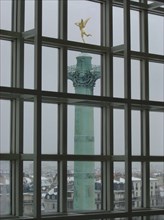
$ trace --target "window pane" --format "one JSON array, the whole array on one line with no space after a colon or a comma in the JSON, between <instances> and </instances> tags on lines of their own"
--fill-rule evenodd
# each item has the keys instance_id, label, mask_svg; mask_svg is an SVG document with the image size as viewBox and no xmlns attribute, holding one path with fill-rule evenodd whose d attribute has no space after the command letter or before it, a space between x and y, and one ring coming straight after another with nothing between
<instances>
[{"instance_id":1,"label":"window pane","mask_svg":"<svg viewBox=\"0 0 164 220\"><path fill-rule=\"evenodd\" d=\"M10 178L11 174L10 167L10 162L8 161L0 161L0 216L9 215L11 211L11 194L10 190L11 186L11 182Z\"/></svg>"},{"instance_id":2,"label":"window pane","mask_svg":"<svg viewBox=\"0 0 164 220\"><path fill-rule=\"evenodd\" d=\"M124 44L124 27L123 20L124 22L123 13L123 9L118 7L113 7L113 46Z\"/></svg>"},{"instance_id":3,"label":"window pane","mask_svg":"<svg viewBox=\"0 0 164 220\"><path fill-rule=\"evenodd\" d=\"M24 148L24 153L33 153L34 145L34 103L30 102L24 102L24 130L23 128L24 137L23 141L25 142L23 144Z\"/></svg>"},{"instance_id":4,"label":"window pane","mask_svg":"<svg viewBox=\"0 0 164 220\"><path fill-rule=\"evenodd\" d=\"M24 88L33 89L34 89L34 45L30 44L25 44L24 49Z\"/></svg>"},{"instance_id":5,"label":"window pane","mask_svg":"<svg viewBox=\"0 0 164 220\"><path fill-rule=\"evenodd\" d=\"M164 132L164 113L160 112L150 112L150 144L150 155L155 155L164 156L164 138L163 140Z\"/></svg>"},{"instance_id":6,"label":"window pane","mask_svg":"<svg viewBox=\"0 0 164 220\"><path fill-rule=\"evenodd\" d=\"M160 16L149 14L148 17L148 21L149 39L149 52L152 53L163 55L164 55L164 23L164 18L161 16Z\"/></svg>"},{"instance_id":7,"label":"window pane","mask_svg":"<svg viewBox=\"0 0 164 220\"><path fill-rule=\"evenodd\" d=\"M125 175L125 163L123 162L114 162L114 180L113 184L114 190L114 209L117 210L125 210L125 177L124 179Z\"/></svg>"},{"instance_id":8,"label":"window pane","mask_svg":"<svg viewBox=\"0 0 164 220\"><path fill-rule=\"evenodd\" d=\"M11 42L9 41L0 40L0 86L11 86L11 56L12 58L11 53Z\"/></svg>"},{"instance_id":9,"label":"window pane","mask_svg":"<svg viewBox=\"0 0 164 220\"><path fill-rule=\"evenodd\" d=\"M162 208L163 210L164 206L164 180L163 176L164 172L164 162L151 162L150 165L150 207L155 207Z\"/></svg>"},{"instance_id":10,"label":"window pane","mask_svg":"<svg viewBox=\"0 0 164 220\"><path fill-rule=\"evenodd\" d=\"M114 154L118 155L122 155L125 154L125 133L124 126L125 128L124 123L124 110L120 109L114 109Z\"/></svg>"},{"instance_id":11,"label":"window pane","mask_svg":"<svg viewBox=\"0 0 164 220\"><path fill-rule=\"evenodd\" d=\"M10 134L11 118L11 105L10 101L6 100L0 100L0 153L9 153L10 151Z\"/></svg>"},{"instance_id":12,"label":"window pane","mask_svg":"<svg viewBox=\"0 0 164 220\"><path fill-rule=\"evenodd\" d=\"M100 154L101 150L101 113L99 108L92 107L86 106L69 106L68 109L68 153L71 154L76 154L87 155L85 154L91 155Z\"/></svg>"},{"instance_id":13,"label":"window pane","mask_svg":"<svg viewBox=\"0 0 164 220\"><path fill-rule=\"evenodd\" d=\"M131 10L131 15L130 13L131 19L131 23L130 21L131 25L131 50L139 51L140 49L140 42L139 40L140 36L139 19L139 12L137 11Z\"/></svg>"},{"instance_id":14,"label":"window pane","mask_svg":"<svg viewBox=\"0 0 164 220\"><path fill-rule=\"evenodd\" d=\"M141 208L142 204L142 184L141 167L141 163L139 162L133 162L132 165L132 208L136 209L137 208Z\"/></svg>"},{"instance_id":15,"label":"window pane","mask_svg":"<svg viewBox=\"0 0 164 220\"><path fill-rule=\"evenodd\" d=\"M42 47L42 90L55 91L59 90L58 89L58 50L56 48L46 47Z\"/></svg>"},{"instance_id":16,"label":"window pane","mask_svg":"<svg viewBox=\"0 0 164 220\"><path fill-rule=\"evenodd\" d=\"M1 0L0 3L0 29L11 30L11 25L12 9L11 11L12 7L12 0Z\"/></svg>"},{"instance_id":17,"label":"window pane","mask_svg":"<svg viewBox=\"0 0 164 220\"><path fill-rule=\"evenodd\" d=\"M139 99L141 98L140 87L140 61L136 60L131 60L131 98L134 99Z\"/></svg>"},{"instance_id":18,"label":"window pane","mask_svg":"<svg viewBox=\"0 0 164 220\"><path fill-rule=\"evenodd\" d=\"M58 37L58 0L53 1L51 0L43 0L42 13L42 23L43 27L42 31L42 35L45 36L56 38Z\"/></svg>"},{"instance_id":19,"label":"window pane","mask_svg":"<svg viewBox=\"0 0 164 220\"><path fill-rule=\"evenodd\" d=\"M57 127L58 123L57 112L57 105L53 104L47 104L43 103L42 106L42 154L52 154L57 153Z\"/></svg>"},{"instance_id":20,"label":"window pane","mask_svg":"<svg viewBox=\"0 0 164 220\"><path fill-rule=\"evenodd\" d=\"M93 44L97 44L100 45L100 32L101 34L100 27L100 4L98 3L82 0L75 1L69 0L68 3L68 39L74 41L83 42L83 40L84 39L85 43ZM79 23L84 22L89 18L90 18L86 24L86 27L82 30L84 30L84 37L83 39L81 38L81 34L78 26L75 25L75 23ZM89 35L88 37L85 35ZM83 21L81 20L82 18L83 20Z\"/></svg>"},{"instance_id":21,"label":"window pane","mask_svg":"<svg viewBox=\"0 0 164 220\"><path fill-rule=\"evenodd\" d=\"M34 10L35 6L35 1L33 0L25 0L25 31L27 31L33 29L34 29L34 14L35 14L34 12L35 8Z\"/></svg>"},{"instance_id":22,"label":"window pane","mask_svg":"<svg viewBox=\"0 0 164 220\"><path fill-rule=\"evenodd\" d=\"M132 155L140 155L141 153L141 116L140 111L134 111L136 110L132 111L132 117L131 115L132 119Z\"/></svg>"},{"instance_id":23,"label":"window pane","mask_svg":"<svg viewBox=\"0 0 164 220\"><path fill-rule=\"evenodd\" d=\"M114 91L113 89L114 97L116 97L124 98L124 59L122 58L114 57L113 60L113 85Z\"/></svg>"},{"instance_id":24,"label":"window pane","mask_svg":"<svg viewBox=\"0 0 164 220\"><path fill-rule=\"evenodd\" d=\"M58 208L58 179L57 166L57 162L50 161L48 162L42 162L42 168L41 187L41 208L42 214L52 214L53 212L57 212Z\"/></svg>"},{"instance_id":25,"label":"window pane","mask_svg":"<svg viewBox=\"0 0 164 220\"><path fill-rule=\"evenodd\" d=\"M150 100L159 101L164 101L164 64L156 63L149 62L149 98Z\"/></svg>"},{"instance_id":26,"label":"window pane","mask_svg":"<svg viewBox=\"0 0 164 220\"><path fill-rule=\"evenodd\" d=\"M100 59L101 59L100 55L82 53L73 51L68 51L68 92L79 94L94 95L100 95L101 87L100 81L101 73Z\"/></svg>"},{"instance_id":27,"label":"window pane","mask_svg":"<svg viewBox=\"0 0 164 220\"><path fill-rule=\"evenodd\" d=\"M94 210L101 209L101 176L99 176L97 182L96 179L96 169L100 170L102 168L101 167L100 163L96 162L82 161L76 161L74 162L69 162L68 164L67 177L67 188L68 186L67 193L67 203L68 209L69 211L74 210L74 211L81 210L79 211Z\"/></svg>"},{"instance_id":28,"label":"window pane","mask_svg":"<svg viewBox=\"0 0 164 220\"><path fill-rule=\"evenodd\" d=\"M23 214L26 216L32 216L34 211L34 177L33 166L33 162L31 161L24 161L23 164L23 196Z\"/></svg>"}]
</instances>

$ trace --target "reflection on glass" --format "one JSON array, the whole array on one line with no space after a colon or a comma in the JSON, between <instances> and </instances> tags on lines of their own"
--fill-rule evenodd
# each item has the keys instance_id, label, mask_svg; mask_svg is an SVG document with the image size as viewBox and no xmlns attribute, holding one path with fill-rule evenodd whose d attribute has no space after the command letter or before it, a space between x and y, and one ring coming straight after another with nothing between
<instances>
[{"instance_id":1,"label":"reflection on glass","mask_svg":"<svg viewBox=\"0 0 164 220\"><path fill-rule=\"evenodd\" d=\"M31 161L24 161L23 164L23 214L26 216L32 216L34 211L33 209L34 207L34 183L33 166L33 162Z\"/></svg>"},{"instance_id":2,"label":"reflection on glass","mask_svg":"<svg viewBox=\"0 0 164 220\"><path fill-rule=\"evenodd\" d=\"M83 41L81 37L81 33L79 27L78 27L74 24L77 22L81 22L81 19L85 20L84 21L89 18L91 18L90 19L84 28L84 30L86 33L87 34L91 34L91 36L84 36L85 42L91 44L95 44L100 45L100 5L99 3L82 0L74 1L69 0L68 3L68 40L80 42L82 43Z\"/></svg>"},{"instance_id":3,"label":"reflection on glass","mask_svg":"<svg viewBox=\"0 0 164 220\"><path fill-rule=\"evenodd\" d=\"M164 64L149 62L149 98L150 100L159 101L164 101Z\"/></svg>"},{"instance_id":4,"label":"reflection on glass","mask_svg":"<svg viewBox=\"0 0 164 220\"><path fill-rule=\"evenodd\" d=\"M69 106L68 109L68 153L71 154L76 154L87 155L85 154L91 155L100 154L101 150L101 115L100 108L98 108L87 106L82 106L78 105L80 106Z\"/></svg>"},{"instance_id":5,"label":"reflection on glass","mask_svg":"<svg viewBox=\"0 0 164 220\"><path fill-rule=\"evenodd\" d=\"M131 60L131 98L134 99L139 99L141 98L140 91L140 61L136 60Z\"/></svg>"},{"instance_id":6,"label":"reflection on glass","mask_svg":"<svg viewBox=\"0 0 164 220\"><path fill-rule=\"evenodd\" d=\"M83 211L90 210L101 210L101 200L102 190L101 169L101 164L98 162L80 161L76 161L74 162L70 162L68 163L67 174L67 203L68 211L75 210L79 210Z\"/></svg>"},{"instance_id":7,"label":"reflection on glass","mask_svg":"<svg viewBox=\"0 0 164 220\"><path fill-rule=\"evenodd\" d=\"M0 216L7 215L9 215L11 210L11 196L10 198L11 193L10 190L11 186L11 182L10 178L11 174L10 167L10 162L8 161L0 161Z\"/></svg>"},{"instance_id":8,"label":"reflection on glass","mask_svg":"<svg viewBox=\"0 0 164 220\"><path fill-rule=\"evenodd\" d=\"M35 1L33 0L26 0L25 3L25 31L27 31L33 29L34 29L34 13L35 15L34 11L35 5Z\"/></svg>"},{"instance_id":9,"label":"reflection on glass","mask_svg":"<svg viewBox=\"0 0 164 220\"><path fill-rule=\"evenodd\" d=\"M114 210L125 210L125 166L124 162L114 162L114 178L113 182L114 194Z\"/></svg>"},{"instance_id":10,"label":"reflection on glass","mask_svg":"<svg viewBox=\"0 0 164 220\"><path fill-rule=\"evenodd\" d=\"M0 86L11 86L11 43L10 41L0 40Z\"/></svg>"},{"instance_id":11,"label":"reflection on glass","mask_svg":"<svg viewBox=\"0 0 164 220\"><path fill-rule=\"evenodd\" d=\"M140 111L138 111L132 110L132 116L131 114L132 119L131 117L132 121L132 127L131 125L132 129L132 155L140 155L141 153L141 116Z\"/></svg>"},{"instance_id":12,"label":"reflection on glass","mask_svg":"<svg viewBox=\"0 0 164 220\"><path fill-rule=\"evenodd\" d=\"M122 58L114 57L113 60L113 86L114 88L113 93L114 97L117 97L124 98L124 59Z\"/></svg>"},{"instance_id":13,"label":"reflection on glass","mask_svg":"<svg viewBox=\"0 0 164 220\"><path fill-rule=\"evenodd\" d=\"M58 50L56 48L46 47L42 47L42 90L53 91L57 91L58 87Z\"/></svg>"},{"instance_id":14,"label":"reflection on glass","mask_svg":"<svg viewBox=\"0 0 164 220\"><path fill-rule=\"evenodd\" d=\"M12 9L11 11L12 7L12 0L6 0L8 1L2 0L0 2L0 21L1 19L0 24L0 29L11 30L11 25Z\"/></svg>"},{"instance_id":15,"label":"reflection on glass","mask_svg":"<svg viewBox=\"0 0 164 220\"><path fill-rule=\"evenodd\" d=\"M86 53L82 53L73 51L69 51L68 54L68 81L68 92L79 94L94 95L100 95L101 86L100 85L101 70L100 61L100 55L90 54Z\"/></svg>"},{"instance_id":16,"label":"reflection on glass","mask_svg":"<svg viewBox=\"0 0 164 220\"><path fill-rule=\"evenodd\" d=\"M9 153L10 151L10 134L11 118L11 114L10 116L11 110L11 105L10 101L6 100L0 100L0 153Z\"/></svg>"},{"instance_id":17,"label":"reflection on glass","mask_svg":"<svg viewBox=\"0 0 164 220\"><path fill-rule=\"evenodd\" d=\"M45 36L56 38L58 37L58 0L53 1L51 0L43 0L42 13L42 23L43 27L42 28L42 35Z\"/></svg>"},{"instance_id":18,"label":"reflection on glass","mask_svg":"<svg viewBox=\"0 0 164 220\"><path fill-rule=\"evenodd\" d=\"M57 212L58 208L58 183L57 166L57 162L49 161L51 162L42 162L42 166L41 183L41 208L42 214L46 214L54 212Z\"/></svg>"},{"instance_id":19,"label":"reflection on glass","mask_svg":"<svg viewBox=\"0 0 164 220\"><path fill-rule=\"evenodd\" d=\"M139 21L140 23L139 18L139 12L137 11L131 10L130 17L131 15L131 28L130 26L131 30L131 50L138 51L140 50L140 40L139 42L140 36L140 32Z\"/></svg>"},{"instance_id":20,"label":"reflection on glass","mask_svg":"<svg viewBox=\"0 0 164 220\"><path fill-rule=\"evenodd\" d=\"M141 167L141 163L139 162L133 162L132 165L132 208L140 208L142 205L142 184Z\"/></svg>"},{"instance_id":21,"label":"reflection on glass","mask_svg":"<svg viewBox=\"0 0 164 220\"><path fill-rule=\"evenodd\" d=\"M124 44L124 27L123 20L124 22L123 13L123 9L118 7L113 7L113 46L121 45Z\"/></svg>"},{"instance_id":22,"label":"reflection on glass","mask_svg":"<svg viewBox=\"0 0 164 220\"><path fill-rule=\"evenodd\" d=\"M57 113L57 105L53 104L49 104L43 103L42 106L42 154L56 154L57 152L57 126L58 122Z\"/></svg>"},{"instance_id":23,"label":"reflection on glass","mask_svg":"<svg viewBox=\"0 0 164 220\"><path fill-rule=\"evenodd\" d=\"M164 172L164 162L151 162L150 165L150 207L155 207L162 208L163 210L164 206L164 180L163 176Z\"/></svg>"},{"instance_id":24,"label":"reflection on glass","mask_svg":"<svg viewBox=\"0 0 164 220\"><path fill-rule=\"evenodd\" d=\"M157 54L164 55L164 24L164 20L163 16L151 15L153 14L148 14L148 27L149 33L148 31L149 43L149 52L152 53Z\"/></svg>"},{"instance_id":25,"label":"reflection on glass","mask_svg":"<svg viewBox=\"0 0 164 220\"><path fill-rule=\"evenodd\" d=\"M125 128L124 123L124 110L120 109L114 109L114 154L117 155L121 155L125 154L125 131L124 126Z\"/></svg>"},{"instance_id":26,"label":"reflection on glass","mask_svg":"<svg viewBox=\"0 0 164 220\"><path fill-rule=\"evenodd\" d=\"M24 120L23 137L24 137L23 140L24 143L23 144L24 153L33 153L34 145L34 103L30 102L24 102Z\"/></svg>"},{"instance_id":27,"label":"reflection on glass","mask_svg":"<svg viewBox=\"0 0 164 220\"><path fill-rule=\"evenodd\" d=\"M164 141L163 137L164 133L164 113L162 112L150 112L149 116L150 118L150 155L157 155L164 156Z\"/></svg>"},{"instance_id":28,"label":"reflection on glass","mask_svg":"<svg viewBox=\"0 0 164 220\"><path fill-rule=\"evenodd\" d=\"M24 88L33 89L34 89L34 45L30 44L25 44L24 47Z\"/></svg>"}]
</instances>

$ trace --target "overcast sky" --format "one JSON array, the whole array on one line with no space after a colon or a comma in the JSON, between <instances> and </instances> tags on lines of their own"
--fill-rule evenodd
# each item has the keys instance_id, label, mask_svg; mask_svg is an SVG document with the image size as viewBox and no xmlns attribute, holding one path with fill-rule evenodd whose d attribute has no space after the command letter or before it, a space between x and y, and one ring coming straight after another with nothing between
<instances>
[{"instance_id":1,"label":"overcast sky","mask_svg":"<svg viewBox=\"0 0 164 220\"><path fill-rule=\"evenodd\" d=\"M93 35L85 39L87 43L100 45L100 4L87 1L74 0L70 0L68 7L68 39L74 41L82 42L78 27L73 24L83 18L84 20L91 17L86 26L86 32ZM42 143L44 148L43 153L57 153L57 105L44 105L43 106L43 132ZM43 47L42 62L42 76L43 80L42 87L44 90L57 91L58 74L58 50L46 47ZM156 113L150 113L150 154L164 155L164 113ZM149 15L149 52L164 55L164 18L153 15ZM58 37L58 18L57 0L44 0L43 5L43 35L50 37ZM150 80L149 84L150 88L150 100L164 101L164 64L156 63L149 63L150 72L149 74ZM1 152L5 153L9 151L10 105L8 101L1 101L0 111L1 119L1 142ZM11 79L11 67L9 63L11 60L11 46L10 42L1 41L0 52L1 50L1 76L0 85L9 87ZM115 154L124 154L124 110L114 110L114 138ZM33 143L33 103L25 103L24 124L24 148L26 153L32 153ZM34 89L34 46L25 44L25 53L24 84L25 88ZM114 96L124 98L124 62L123 58L114 58ZM123 9L114 7L113 12L113 46L123 44ZM133 110L132 117L132 152L136 155L140 154L140 112ZM139 13L135 11L131 11L131 46L132 50L139 51ZM132 65L131 69L132 75L132 98L140 99L140 62L132 59ZM10 30L11 28L11 1L0 0L1 7L0 8L1 19L0 28ZM74 107L68 107L68 152L73 154L74 138ZM34 29L34 0L26 0L25 21L25 30ZM99 125L101 120L100 109L96 108L94 117L95 121L95 153L100 153L101 130ZM81 52L68 51L68 66L72 65L76 65L76 58ZM91 54L93 65L100 65L101 58L100 55ZM100 95L100 80L98 80L94 89L94 95ZM74 92L71 80L68 80L68 92Z\"/></svg>"}]
</instances>

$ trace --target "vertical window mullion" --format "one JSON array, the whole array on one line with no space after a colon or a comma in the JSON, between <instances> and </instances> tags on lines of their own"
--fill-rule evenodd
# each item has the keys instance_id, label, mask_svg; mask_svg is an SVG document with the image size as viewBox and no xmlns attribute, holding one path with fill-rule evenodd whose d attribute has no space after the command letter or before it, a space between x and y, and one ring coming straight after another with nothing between
<instances>
[{"instance_id":1,"label":"vertical window mullion","mask_svg":"<svg viewBox=\"0 0 164 220\"><path fill-rule=\"evenodd\" d=\"M144 109L141 113L141 132L142 130L141 139L141 148L142 156L149 156L149 114L148 110ZM146 159L147 160L142 163L142 174L143 186L142 191L143 189L143 202L142 200L143 207L148 208L150 207L150 187L149 182L150 184L149 178L150 162ZM148 54L148 27L148 12L144 10L142 10L140 14L140 25L141 41L140 39L141 44L140 47L142 52ZM141 96L142 100L149 100L149 73L148 75L149 69L148 60L142 60L141 65ZM146 4L147 2L146 0L142 0L142 3Z\"/></svg>"},{"instance_id":2,"label":"vertical window mullion","mask_svg":"<svg viewBox=\"0 0 164 220\"><path fill-rule=\"evenodd\" d=\"M131 46L130 39L130 1L123 0L124 6L124 54L124 62L125 86L124 85L125 91L125 96L129 101L129 103L125 105L125 210L129 212L130 213L132 209L132 200L131 191L132 187L131 180L131 134L131 103L130 105L131 99L131 69L130 44Z\"/></svg>"},{"instance_id":3,"label":"vertical window mullion","mask_svg":"<svg viewBox=\"0 0 164 220\"><path fill-rule=\"evenodd\" d=\"M12 125L11 130L11 153L13 153L19 155L23 153L23 103L22 99L18 98L14 100L13 99L11 106L11 121ZM23 165L23 161L21 161L21 157L18 157L19 159L15 161L12 161L12 167L11 165L12 175L12 209L11 211L13 215L22 216L23 214L23 168L22 170ZM23 88L23 70L24 50L23 41L22 37L20 37L13 41L12 50L12 81L11 85L14 87ZM19 33L23 32L24 28L24 1L13 1L12 4L12 18L13 16L12 30Z\"/></svg>"},{"instance_id":4,"label":"vertical window mullion","mask_svg":"<svg viewBox=\"0 0 164 220\"><path fill-rule=\"evenodd\" d=\"M38 1L35 1L35 29L34 46L35 50L34 65L34 84L36 91L37 89L37 94L34 98L34 213L34 217L39 218L41 217L41 99L42 101L41 92L41 88L42 82L41 75L41 71L42 65L41 67L42 55L42 0Z\"/></svg>"},{"instance_id":5,"label":"vertical window mullion","mask_svg":"<svg viewBox=\"0 0 164 220\"><path fill-rule=\"evenodd\" d=\"M111 52L112 42L112 30L113 32L112 23L112 3L111 1L107 1L103 4L102 5L101 16L102 38L101 36L102 41L102 45L104 45L108 48L108 52L102 56L102 95L107 96L113 96L113 61ZM103 182L103 199L102 201L103 205L103 209L110 210L114 209L113 208L113 177L112 179L113 173L113 162L110 156L110 160L109 158L105 161L103 163L103 168L102 166L103 172L102 178ZM102 130L103 150L103 154L109 156L113 155L113 110L111 107L110 109L106 107L102 109Z\"/></svg>"},{"instance_id":6,"label":"vertical window mullion","mask_svg":"<svg viewBox=\"0 0 164 220\"><path fill-rule=\"evenodd\" d=\"M59 161L58 165L59 183L58 211L63 212L67 212L67 161ZM67 105L64 104L60 104L58 114L59 114L58 129L58 133L59 137L58 138L59 142L58 147L59 145L58 153L63 155L67 155ZM59 91L62 92L67 92L67 48L62 47L59 51ZM60 0L59 3L59 38L65 41L67 41L67 8L68 4L67 0Z\"/></svg>"}]
</instances>

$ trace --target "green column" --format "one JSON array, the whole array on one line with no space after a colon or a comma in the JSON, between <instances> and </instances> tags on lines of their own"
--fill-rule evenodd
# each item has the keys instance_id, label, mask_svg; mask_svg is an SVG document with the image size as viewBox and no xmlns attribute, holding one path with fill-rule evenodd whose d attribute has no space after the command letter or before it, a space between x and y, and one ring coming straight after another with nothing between
<instances>
[{"instance_id":1,"label":"green column","mask_svg":"<svg viewBox=\"0 0 164 220\"><path fill-rule=\"evenodd\" d=\"M79 161L74 161L74 198L73 205L74 210L92 210L96 209L95 204L95 182L94 175L95 171L94 162L84 161L83 162ZM94 155L94 118L93 107L85 106L79 106L81 105L75 107L75 124L74 147L74 151L75 155ZM76 67L74 71L68 73L68 78L72 80L74 85L76 94L80 94L93 95L93 89L95 85L96 80L100 77L100 73L92 70L92 66L92 62L91 64L92 57L85 54L81 54L80 56L76 57L77 61Z\"/></svg>"}]
</instances>

